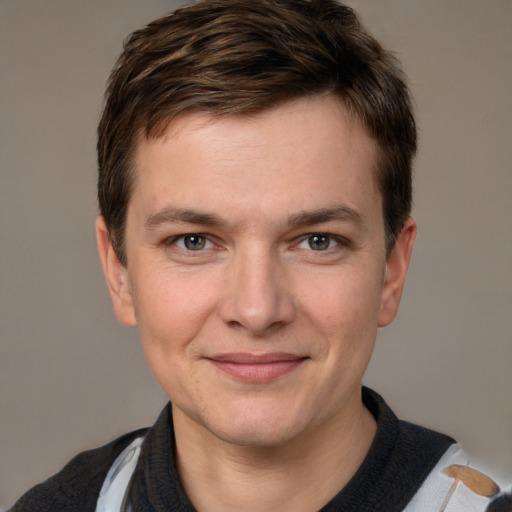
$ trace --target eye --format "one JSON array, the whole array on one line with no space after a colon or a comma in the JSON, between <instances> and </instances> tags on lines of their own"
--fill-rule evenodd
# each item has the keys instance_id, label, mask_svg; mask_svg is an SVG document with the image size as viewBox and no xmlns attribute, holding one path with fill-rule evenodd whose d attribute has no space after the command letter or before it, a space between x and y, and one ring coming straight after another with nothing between
<instances>
[{"instance_id":1,"label":"eye","mask_svg":"<svg viewBox=\"0 0 512 512\"><path fill-rule=\"evenodd\" d=\"M187 234L176 237L171 242L171 243L182 249L190 251L200 251L206 248L209 248L213 246L212 242L208 240L206 236L199 234Z\"/></svg>"},{"instance_id":2,"label":"eye","mask_svg":"<svg viewBox=\"0 0 512 512\"><path fill-rule=\"evenodd\" d=\"M331 243L331 239L328 235L322 234L314 234L307 237L308 244L311 249L321 251L328 249Z\"/></svg>"},{"instance_id":3,"label":"eye","mask_svg":"<svg viewBox=\"0 0 512 512\"><path fill-rule=\"evenodd\" d=\"M307 236L298 246L298 248L305 249L310 249L314 251L325 251L341 244L340 240L338 238L326 233L312 233Z\"/></svg>"}]
</instances>

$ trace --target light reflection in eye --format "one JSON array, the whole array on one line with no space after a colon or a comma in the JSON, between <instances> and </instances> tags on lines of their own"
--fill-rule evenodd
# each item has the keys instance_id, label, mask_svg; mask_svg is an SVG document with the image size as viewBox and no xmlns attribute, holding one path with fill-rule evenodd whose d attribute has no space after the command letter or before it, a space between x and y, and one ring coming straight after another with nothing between
<instances>
[{"instance_id":1,"label":"light reflection in eye","mask_svg":"<svg viewBox=\"0 0 512 512\"><path fill-rule=\"evenodd\" d=\"M338 244L338 241L331 235L323 233L313 233L306 237L298 246L299 248L306 249L310 249L316 251L324 251L333 247Z\"/></svg>"},{"instance_id":2,"label":"light reflection in eye","mask_svg":"<svg viewBox=\"0 0 512 512\"><path fill-rule=\"evenodd\" d=\"M178 237L173 241L174 245L186 250L193 251L199 251L206 248L211 248L212 244L204 235L198 234L186 234Z\"/></svg>"}]
</instances>

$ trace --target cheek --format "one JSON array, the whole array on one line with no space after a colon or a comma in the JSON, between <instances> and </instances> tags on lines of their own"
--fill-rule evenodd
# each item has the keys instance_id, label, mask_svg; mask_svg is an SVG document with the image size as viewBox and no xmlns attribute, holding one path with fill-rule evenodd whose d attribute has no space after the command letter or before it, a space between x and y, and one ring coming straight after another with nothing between
<instances>
[{"instance_id":1,"label":"cheek","mask_svg":"<svg viewBox=\"0 0 512 512\"><path fill-rule=\"evenodd\" d=\"M144 290L144 294L135 292L134 304L143 350L149 366L156 379L173 403L179 404L183 401L191 400L191 392L197 386L195 374L198 349L194 341L208 322L212 308L215 307L215 297L199 291L208 289L203 279L191 276L181 276L175 272L147 275L142 279L138 280L134 290Z\"/></svg>"},{"instance_id":2,"label":"cheek","mask_svg":"<svg viewBox=\"0 0 512 512\"><path fill-rule=\"evenodd\" d=\"M188 273L181 273L174 271L165 271L139 276L133 287L135 312L142 341L145 346L155 348L168 355L173 352L185 350L205 323L216 303L216 295L211 291L215 288L203 275Z\"/></svg>"},{"instance_id":3,"label":"cheek","mask_svg":"<svg viewBox=\"0 0 512 512\"><path fill-rule=\"evenodd\" d=\"M380 308L380 277L369 268L359 270L352 267L346 267L335 273L319 274L307 280L302 280L300 298L303 310L324 334L329 337L338 335L351 333L355 336L363 331L371 331L376 330ZM304 282L309 283L304 287Z\"/></svg>"}]
</instances>

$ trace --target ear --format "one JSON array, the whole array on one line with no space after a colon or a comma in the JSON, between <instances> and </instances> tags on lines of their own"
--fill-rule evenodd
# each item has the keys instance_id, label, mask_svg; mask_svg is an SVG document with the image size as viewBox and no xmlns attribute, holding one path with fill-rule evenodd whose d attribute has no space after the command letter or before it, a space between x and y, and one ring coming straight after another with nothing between
<instances>
[{"instance_id":1,"label":"ear","mask_svg":"<svg viewBox=\"0 0 512 512\"><path fill-rule=\"evenodd\" d=\"M117 319L123 324L129 326L136 326L136 320L134 310L131 290L126 267L121 263L112 246L104 218L100 215L96 221L96 232L98 251L105 275L111 299Z\"/></svg>"},{"instance_id":2,"label":"ear","mask_svg":"<svg viewBox=\"0 0 512 512\"><path fill-rule=\"evenodd\" d=\"M399 236L391 253L387 259L383 286L381 294L381 306L378 326L383 327L388 325L395 319L400 302L408 268L416 235L416 222L410 217L406 222Z\"/></svg>"}]
</instances>

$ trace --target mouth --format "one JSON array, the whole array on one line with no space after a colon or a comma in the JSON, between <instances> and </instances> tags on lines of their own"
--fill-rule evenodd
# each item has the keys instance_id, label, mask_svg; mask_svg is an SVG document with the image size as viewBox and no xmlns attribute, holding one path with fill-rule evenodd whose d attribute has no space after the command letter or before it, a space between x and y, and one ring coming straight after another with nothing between
<instances>
[{"instance_id":1,"label":"mouth","mask_svg":"<svg viewBox=\"0 0 512 512\"><path fill-rule=\"evenodd\" d=\"M309 358L303 356L287 353L252 354L246 353L229 353L225 354L219 354L206 358L209 362L219 370L239 380L250 382L269 382L292 372L301 366Z\"/></svg>"}]
</instances>

